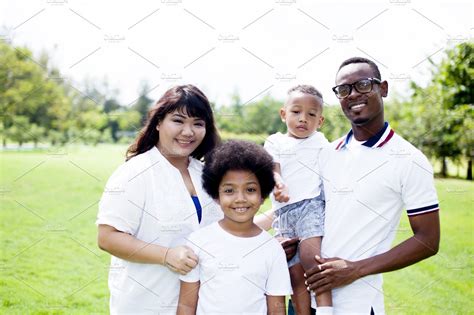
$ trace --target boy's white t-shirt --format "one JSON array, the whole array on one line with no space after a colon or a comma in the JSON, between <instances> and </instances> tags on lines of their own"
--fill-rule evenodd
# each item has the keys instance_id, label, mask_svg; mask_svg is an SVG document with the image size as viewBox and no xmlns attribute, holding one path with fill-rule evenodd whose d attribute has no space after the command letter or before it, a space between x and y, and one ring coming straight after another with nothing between
<instances>
[{"instance_id":1,"label":"boy's white t-shirt","mask_svg":"<svg viewBox=\"0 0 474 315\"><path fill-rule=\"evenodd\" d=\"M187 244L196 254L199 258L199 264L190 273L179 277L183 282L200 282L199 296L197 310L197 314L267 314L266 295L277 296L284 296L292 293L291 284L285 254L279 242L265 231L254 237L245 238L235 236L223 230L219 223L215 222L208 226L192 233L187 240Z\"/></svg>"},{"instance_id":2,"label":"boy's white t-shirt","mask_svg":"<svg viewBox=\"0 0 474 315\"><path fill-rule=\"evenodd\" d=\"M321 179L318 164L319 154L322 148L329 144L324 134L317 131L307 138L299 139L286 135L288 134L277 133L269 136L265 142L264 147L273 158L275 163L279 163L282 177L289 190L290 200L285 203L281 203L275 200L273 194L271 196L272 205L274 210L281 208L289 204L292 204L305 199L310 199L318 196L321 192Z\"/></svg>"}]
</instances>

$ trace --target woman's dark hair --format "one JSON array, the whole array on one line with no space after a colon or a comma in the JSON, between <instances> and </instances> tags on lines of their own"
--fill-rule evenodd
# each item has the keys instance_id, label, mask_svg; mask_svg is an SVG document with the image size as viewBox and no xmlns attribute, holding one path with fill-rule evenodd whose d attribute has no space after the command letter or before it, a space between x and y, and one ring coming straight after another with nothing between
<instances>
[{"instance_id":1,"label":"woman's dark hair","mask_svg":"<svg viewBox=\"0 0 474 315\"><path fill-rule=\"evenodd\" d=\"M262 147L252 142L237 140L231 140L219 146L206 155L206 162L203 169L202 177L203 187L208 194L214 199L218 199L219 195L219 186L226 172L233 170L242 170L251 172L256 176L260 185L261 193L262 198L266 198L272 191L275 185L273 170L273 159Z\"/></svg>"},{"instance_id":2,"label":"woman's dark hair","mask_svg":"<svg viewBox=\"0 0 474 315\"><path fill-rule=\"evenodd\" d=\"M192 85L181 85L170 88L158 101L155 106L150 109L146 123L140 132L135 141L128 149L126 155L126 161L137 155L145 152L149 150L158 143L159 137L159 133L156 128L160 122L162 122L167 114L177 111L190 117L196 117L205 120L206 134L201 144L192 152L191 156L199 160L221 142L216 128L212 110L209 101L202 91Z\"/></svg>"}]
</instances>

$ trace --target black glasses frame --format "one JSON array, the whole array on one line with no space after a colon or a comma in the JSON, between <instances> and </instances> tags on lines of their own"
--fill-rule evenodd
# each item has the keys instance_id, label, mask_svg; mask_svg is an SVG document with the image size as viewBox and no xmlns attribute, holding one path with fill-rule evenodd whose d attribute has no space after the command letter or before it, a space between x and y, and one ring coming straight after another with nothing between
<instances>
[{"instance_id":1,"label":"black glasses frame","mask_svg":"<svg viewBox=\"0 0 474 315\"><path fill-rule=\"evenodd\" d=\"M374 83L379 84L381 84L381 80L380 80L376 78L363 78L351 84L346 84L338 85L332 88L332 89L335 94L339 99L343 99L350 95L352 92L353 87L358 93L365 94L370 93L373 89L373 87ZM371 84L370 89L370 90L366 92L362 92L357 89L356 84L364 80L369 80ZM342 97L339 96L338 88L343 87L345 86L349 86L349 92L346 96Z\"/></svg>"}]
</instances>

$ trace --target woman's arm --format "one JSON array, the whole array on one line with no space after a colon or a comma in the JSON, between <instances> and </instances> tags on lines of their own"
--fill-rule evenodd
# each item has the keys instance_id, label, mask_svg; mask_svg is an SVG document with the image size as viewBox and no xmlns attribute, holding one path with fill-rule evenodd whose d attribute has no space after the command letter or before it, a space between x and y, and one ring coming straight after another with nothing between
<instances>
[{"instance_id":1,"label":"woman's arm","mask_svg":"<svg viewBox=\"0 0 474 315\"><path fill-rule=\"evenodd\" d=\"M177 315L195 315L197 307L198 299L198 294L200 286L200 282L187 282L181 281L181 285L180 290L178 306L177 311Z\"/></svg>"},{"instance_id":2,"label":"woman's arm","mask_svg":"<svg viewBox=\"0 0 474 315\"><path fill-rule=\"evenodd\" d=\"M274 211L275 210L271 209L254 217L254 223L257 225L262 229L266 231L270 230L272 228L272 224L274 217Z\"/></svg>"},{"instance_id":3,"label":"woman's arm","mask_svg":"<svg viewBox=\"0 0 474 315\"><path fill-rule=\"evenodd\" d=\"M286 313L285 298L284 296L272 296L268 295L266 296L267 308L267 314L270 315L285 315Z\"/></svg>"},{"instance_id":4,"label":"woman's arm","mask_svg":"<svg viewBox=\"0 0 474 315\"><path fill-rule=\"evenodd\" d=\"M140 263L159 264L164 265L173 271L182 274L186 274L194 268L198 262L198 258L190 248L186 246L181 246L170 248L144 242L129 234L119 231L113 227L108 225L100 224L98 228L98 244L99 248L115 256L128 261Z\"/></svg>"}]
</instances>

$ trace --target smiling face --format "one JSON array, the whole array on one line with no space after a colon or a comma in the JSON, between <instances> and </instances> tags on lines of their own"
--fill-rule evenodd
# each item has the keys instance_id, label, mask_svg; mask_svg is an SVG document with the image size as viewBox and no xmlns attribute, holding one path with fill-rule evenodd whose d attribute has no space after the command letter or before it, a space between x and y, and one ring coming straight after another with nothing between
<instances>
[{"instance_id":1,"label":"smiling face","mask_svg":"<svg viewBox=\"0 0 474 315\"><path fill-rule=\"evenodd\" d=\"M183 113L175 110L174 112L168 113L156 128L159 133L158 149L168 160L181 159L187 159L191 154L202 142L206 133L206 127L203 119L195 117L190 117Z\"/></svg>"},{"instance_id":2,"label":"smiling face","mask_svg":"<svg viewBox=\"0 0 474 315\"><path fill-rule=\"evenodd\" d=\"M358 129L365 130L370 134L374 134L382 128L384 123L383 102L382 98L387 96L388 88L387 81L383 81L379 84L374 84L371 92L364 94L358 92L353 88L350 95L340 100L341 107L345 115L350 121L354 130ZM368 63L352 63L341 68L337 74L336 79L336 85L351 84L365 78L372 78L376 76Z\"/></svg>"},{"instance_id":3,"label":"smiling face","mask_svg":"<svg viewBox=\"0 0 474 315\"><path fill-rule=\"evenodd\" d=\"M224 218L220 223L225 229L244 232L253 226L253 219L263 201L259 182L255 174L249 171L243 170L230 170L225 173L219 185L219 196L218 201L224 214Z\"/></svg>"},{"instance_id":4,"label":"smiling face","mask_svg":"<svg viewBox=\"0 0 474 315\"><path fill-rule=\"evenodd\" d=\"M280 109L280 113L282 120L286 123L289 136L301 139L306 138L316 131L322 125L324 118L322 115L322 99L312 95L296 91L295 91L290 94L289 98L284 107Z\"/></svg>"}]
</instances>

